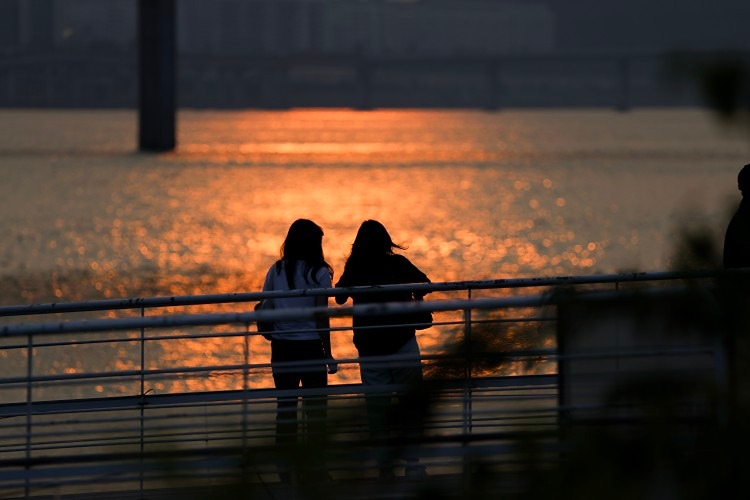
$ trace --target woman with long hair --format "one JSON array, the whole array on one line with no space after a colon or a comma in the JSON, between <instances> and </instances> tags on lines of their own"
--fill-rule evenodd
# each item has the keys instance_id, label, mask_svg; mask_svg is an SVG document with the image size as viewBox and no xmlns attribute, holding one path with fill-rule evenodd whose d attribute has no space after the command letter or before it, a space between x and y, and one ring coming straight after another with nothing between
<instances>
[{"instance_id":1,"label":"woman with long hair","mask_svg":"<svg viewBox=\"0 0 750 500\"><path fill-rule=\"evenodd\" d=\"M422 370L419 347L413 325L403 323L408 321L403 315L359 316L353 317L354 343L360 358L360 374L363 385L370 386L366 398L371 434L376 438L382 438L394 429L412 434L420 432L423 412ZM395 249L406 250L394 242L386 229L379 221L367 220L361 224L354 241L342 275L335 287L346 287L417 283L430 283L428 277L404 256L396 253ZM421 300L425 293L390 291L381 293L351 294L354 304L393 302ZM376 386L400 386L406 388L397 394L397 405L391 405L391 393L377 394ZM425 468L418 465L416 459L407 457L407 465L405 471L407 475L425 475ZM392 468L381 463L381 476L392 476ZM340 304L345 303L349 296L339 295L335 300ZM394 413L398 413L400 426L393 420ZM382 356L395 356L393 361L384 360Z\"/></svg>"},{"instance_id":2,"label":"woman with long hair","mask_svg":"<svg viewBox=\"0 0 750 500\"><path fill-rule=\"evenodd\" d=\"M272 373L276 389L285 390L326 388L328 384L327 373L333 374L338 370L331 351L329 318L323 317L315 319L289 319L275 322L270 333ZM323 231L318 225L308 219L298 219L291 225L281 248L281 258L268 269L262 291L320 288L332 288L333 269L325 260L322 247ZM277 399L276 440L278 444L291 445L296 443L298 430L297 413L298 397L286 396ZM308 440L324 438L327 403L325 394L303 396L302 400L307 422ZM328 306L327 296L272 298L274 309ZM289 473L284 471L281 480L289 481Z\"/></svg>"}]
</instances>

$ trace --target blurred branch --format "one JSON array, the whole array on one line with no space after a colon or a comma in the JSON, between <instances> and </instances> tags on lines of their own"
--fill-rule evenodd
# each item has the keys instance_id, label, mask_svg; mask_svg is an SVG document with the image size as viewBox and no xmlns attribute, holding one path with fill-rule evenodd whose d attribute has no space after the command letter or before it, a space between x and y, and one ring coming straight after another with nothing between
<instances>
[{"instance_id":1,"label":"blurred branch","mask_svg":"<svg viewBox=\"0 0 750 500\"><path fill-rule=\"evenodd\" d=\"M698 85L701 94L707 105L717 113L719 117L728 122L750 128L750 52L744 51L725 51L708 53L690 52L677 52L670 54L667 58L667 67L668 73L677 79L691 81Z\"/></svg>"}]
</instances>

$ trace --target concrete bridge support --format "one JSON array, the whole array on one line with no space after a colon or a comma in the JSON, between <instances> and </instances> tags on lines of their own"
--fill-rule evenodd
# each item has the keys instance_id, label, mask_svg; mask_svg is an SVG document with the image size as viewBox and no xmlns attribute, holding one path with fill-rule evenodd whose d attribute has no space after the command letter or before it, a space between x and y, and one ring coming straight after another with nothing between
<instances>
[{"instance_id":1,"label":"concrete bridge support","mask_svg":"<svg viewBox=\"0 0 750 500\"><path fill-rule=\"evenodd\" d=\"M141 151L158 152L174 150L176 143L176 132L175 128L176 114L176 31L175 0L138 0L139 75L139 147Z\"/></svg>"}]
</instances>

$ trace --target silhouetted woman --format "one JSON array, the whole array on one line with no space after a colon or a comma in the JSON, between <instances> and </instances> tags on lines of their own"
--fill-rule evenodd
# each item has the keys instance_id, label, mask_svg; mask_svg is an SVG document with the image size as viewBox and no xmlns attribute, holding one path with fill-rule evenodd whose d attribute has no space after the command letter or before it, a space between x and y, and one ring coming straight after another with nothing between
<instances>
[{"instance_id":1,"label":"silhouetted woman","mask_svg":"<svg viewBox=\"0 0 750 500\"><path fill-rule=\"evenodd\" d=\"M326 363L328 363L328 373L335 373L337 368L332 356L328 318L276 321L271 334L271 358L273 378L277 390L311 389L327 387ZM263 291L320 288L332 288L332 268L324 259L322 247L323 230L310 220L298 219L291 225L281 249L281 259L271 266L266 275ZM277 399L276 438L278 444L293 444L297 442L297 396L286 396ZM326 400L324 395L303 395L303 406L307 420L307 427L311 437L321 438L325 430ZM327 306L327 296L312 297L273 298L273 309ZM282 471L282 481L288 479ZM301 367L294 363L307 363Z\"/></svg>"},{"instance_id":2,"label":"silhouetted woman","mask_svg":"<svg viewBox=\"0 0 750 500\"><path fill-rule=\"evenodd\" d=\"M738 209L732 218L726 230L723 252L723 261L724 267L728 269L735 268L743 268L750 267L750 164L743 167L740 171L737 178L738 184L738 188L742 194L742 199ZM745 198L745 194L749 194L748 198Z\"/></svg>"},{"instance_id":3,"label":"silhouetted woman","mask_svg":"<svg viewBox=\"0 0 750 500\"><path fill-rule=\"evenodd\" d=\"M401 426L419 425L421 414L420 402L422 378L420 352L413 326L403 324L406 320L404 315L365 317L355 315L353 319L354 335L353 340L360 357L360 372L362 383L369 387L396 385L408 387L407 397L402 393L397 406L392 406L389 394L378 394L371 390L367 392L367 405L371 431L374 437L383 437L396 427L393 413L398 412ZM406 249L393 242L385 227L379 221L367 220L361 224L355 239L343 273L335 287L345 287L416 283L429 283L428 277L404 256L394 253L395 249ZM422 300L424 293L398 292L352 295L354 304ZM416 465L414 460L408 460L406 474L422 475L425 469ZM367 357L398 355L400 359L390 362L381 360L367 361ZM337 296L336 300L340 305L347 301L348 296ZM389 468L381 466L381 475L391 475ZM401 429L411 433L414 429Z\"/></svg>"}]
</instances>

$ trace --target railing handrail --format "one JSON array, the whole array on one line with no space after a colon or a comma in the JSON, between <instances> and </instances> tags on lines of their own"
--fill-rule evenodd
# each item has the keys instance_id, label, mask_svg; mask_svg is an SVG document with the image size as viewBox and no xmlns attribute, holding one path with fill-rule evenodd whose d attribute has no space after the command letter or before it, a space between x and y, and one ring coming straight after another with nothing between
<instances>
[{"instance_id":1,"label":"railing handrail","mask_svg":"<svg viewBox=\"0 0 750 500\"><path fill-rule=\"evenodd\" d=\"M311 319L322 316L335 317L402 315L416 312L462 310L469 308L525 307L542 305L550 300L549 296L541 295L518 297L466 299L414 302L391 302L346 306L272 309L259 311L224 313L184 314L102 319L43 322L0 326L0 337L8 337L44 334L77 333L89 333L105 331L130 330L145 328L162 328L196 326L210 326L231 324L242 325L254 324L258 321L275 321L303 319Z\"/></svg>"},{"instance_id":2,"label":"railing handrail","mask_svg":"<svg viewBox=\"0 0 750 500\"><path fill-rule=\"evenodd\" d=\"M106 318L91 313L91 319L40 316L0 327L12 363L0 384L6 390L0 412L5 466L19 466L0 482L0 487L37 494L47 483L63 490L68 480L111 490L113 481L143 492L158 475L155 462L164 446L179 448L187 474L233 474L236 456L256 456L275 435L274 416L279 415L275 398L301 395L334 397L325 418L340 425L341 442L352 449L346 463L335 464L344 473L368 470L373 459L393 444L361 438L369 423L354 412L370 393L381 394L383 388L351 384L349 378L321 389L273 389L266 386L275 367L267 357L266 347L252 354L250 340L258 340L253 323L325 316L338 319L386 315L396 324L400 315L428 311L436 312L434 335L447 347L428 350L418 358L429 368L427 390L435 390L423 435L400 443L423 455L425 465L466 464L465 458L482 452L497 463L516 459L511 440L532 432L559 432L560 415L587 418L609 408L603 401L570 393L576 362L616 357L618 364L645 358L647 367L655 360L683 360L670 370L688 369L710 380L727 381L725 357L720 342L664 346L660 342L580 350L560 348L558 315L568 300L590 302L632 297L667 298L712 290L714 282L704 282L708 286L691 287L689 280L719 277L724 271L640 273L456 282L193 296L22 306L22 314L137 308L142 311ZM423 292L456 291L421 302L395 302L254 311L251 307L227 308L231 312L207 312L157 307L256 301L267 297L334 296L416 290ZM61 345L77 346L92 340L113 342L103 359L70 370L47 355ZM221 337L221 355L204 357L202 342L197 358L163 358L161 354L179 348L181 338ZM483 348L487 336L533 335L534 339ZM392 364L414 359L412 353L370 358L366 361ZM361 362L349 352L337 360L344 375ZM528 287L521 293L474 293L470 290ZM99 351L63 351L59 359L98 354ZM607 286L607 284L663 281L661 286ZM258 455L269 468L261 473L275 473L273 455ZM353 331L350 321L334 321L331 330ZM529 323L530 328L506 329L504 321ZM219 461L206 466L201 461L209 449ZM297 368L330 360L291 362ZM538 362L539 370L514 369ZM554 440L546 440L553 454L559 451ZM223 337L238 337L224 348ZM51 462L63 456L66 464ZM584 389L590 380L584 372ZM79 335L98 332L105 335Z\"/></svg>"},{"instance_id":3,"label":"railing handrail","mask_svg":"<svg viewBox=\"0 0 750 500\"><path fill-rule=\"evenodd\" d=\"M677 280L682 279L699 279L716 277L726 274L750 273L749 269L744 270L657 271L653 272L636 272L608 274L554 276L530 278L516 278L408 284L335 288L304 289L287 291L245 292L175 296L162 296L37 304L0 306L0 317L45 314L170 307L251 302L255 302L268 298L276 298L320 296L333 297L400 291L441 292L467 290L525 288L555 286Z\"/></svg>"},{"instance_id":4,"label":"railing handrail","mask_svg":"<svg viewBox=\"0 0 750 500\"><path fill-rule=\"evenodd\" d=\"M288 308L245 312L161 315L103 319L60 321L19 324L0 326L0 337L14 337L45 334L84 333L162 328L228 325L248 325L263 321L269 322L302 319L314 319L324 316L331 318L351 317L355 316L364 317L396 316L422 312L462 311L474 309L506 309L555 305L558 299L550 294L537 294L508 297L461 299L409 302L391 302L362 304L353 306ZM639 290L638 294L671 294L683 292L685 289L672 287L658 290ZM600 300L618 296L613 290L592 292L590 299Z\"/></svg>"}]
</instances>

